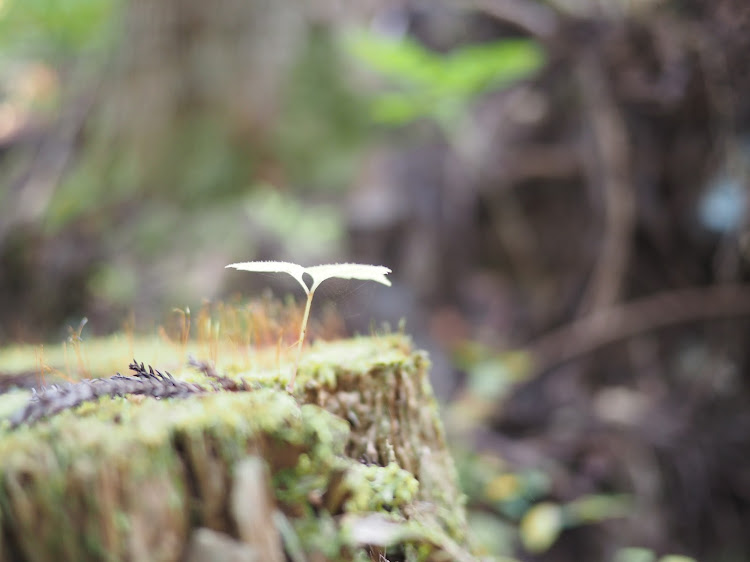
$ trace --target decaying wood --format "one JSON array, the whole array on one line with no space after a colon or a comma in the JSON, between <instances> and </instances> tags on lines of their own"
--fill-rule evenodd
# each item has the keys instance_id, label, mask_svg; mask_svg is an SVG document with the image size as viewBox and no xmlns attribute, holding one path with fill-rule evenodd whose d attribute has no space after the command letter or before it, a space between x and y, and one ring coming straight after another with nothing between
<instances>
[{"instance_id":1,"label":"decaying wood","mask_svg":"<svg viewBox=\"0 0 750 562\"><path fill-rule=\"evenodd\" d=\"M259 555L259 560L271 562L282 562L284 558L278 531L274 526L273 515L275 503L270 492L266 466L263 460L257 457L248 457L235 466L234 485L231 497L231 512L238 529L238 533L243 542L255 546Z\"/></svg>"},{"instance_id":2,"label":"decaying wood","mask_svg":"<svg viewBox=\"0 0 750 562\"><path fill-rule=\"evenodd\" d=\"M173 395L106 393L99 399L52 412L33 423L0 421L0 561L71 560L244 560L283 561L286 556L345 561L367 552L389 553L389 560L400 560L418 546L433 561L468 557L465 516L454 468L427 376L429 363L422 352L412 351L406 338L395 336L344 341L318 346L303 361L296 396L285 393L283 377L244 381L246 373L231 376L242 383L233 388L229 377L212 372L226 383L213 388L195 383L195 371L143 378L145 382L166 386L192 385L201 392ZM361 522L368 514L383 517L390 523L363 535ZM9 410L2 401L14 398L8 394L0 396L0 412ZM80 388L98 387L99 382L88 382ZM371 545L358 542L374 534Z\"/></svg>"},{"instance_id":3,"label":"decaying wood","mask_svg":"<svg viewBox=\"0 0 750 562\"><path fill-rule=\"evenodd\" d=\"M453 462L446 444L441 422L435 415L436 406L427 374L428 361L425 355L417 353L413 355L413 371L393 368L387 365L376 366L371 376L363 377L353 372L343 372L337 375L335 388L313 387L307 391L304 401L315 404L349 421L353 429L346 447L347 456L383 466L393 462L415 475L420 482L420 499L440 505L451 506L461 504L462 494L458 488ZM466 525L462 517L455 521L460 526Z\"/></svg>"}]
</instances>

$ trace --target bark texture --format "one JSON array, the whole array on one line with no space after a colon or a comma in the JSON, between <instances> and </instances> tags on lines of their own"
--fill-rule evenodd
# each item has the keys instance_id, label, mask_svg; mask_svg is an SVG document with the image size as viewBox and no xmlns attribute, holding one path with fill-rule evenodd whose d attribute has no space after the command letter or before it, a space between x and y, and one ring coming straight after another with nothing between
<instances>
[{"instance_id":1,"label":"bark texture","mask_svg":"<svg viewBox=\"0 0 750 562\"><path fill-rule=\"evenodd\" d=\"M400 335L342 341L317 346L304 358L295 397L283 391L287 368L263 374L237 370L229 376L243 381L240 390L227 391L225 385L206 392L164 399L146 395L104 396L53 414L30 425L14 426L9 418L0 423L0 561L85 560L284 560L284 554L324 560L365 560L373 552L389 552L389 560L436 560L468 558L462 498L428 378L428 359ZM0 414L18 409L19 393L0 394ZM174 377L195 384L195 372L174 373Z\"/></svg>"}]
</instances>

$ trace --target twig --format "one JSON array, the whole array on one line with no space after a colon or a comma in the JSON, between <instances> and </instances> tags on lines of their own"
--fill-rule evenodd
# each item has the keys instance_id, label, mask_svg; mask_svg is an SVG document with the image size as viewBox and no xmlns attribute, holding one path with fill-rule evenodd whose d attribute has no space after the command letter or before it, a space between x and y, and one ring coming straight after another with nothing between
<instances>
[{"instance_id":1,"label":"twig","mask_svg":"<svg viewBox=\"0 0 750 562\"><path fill-rule=\"evenodd\" d=\"M202 372L203 374L217 383L215 387L227 391L240 392L250 390L249 386L243 378L238 382L230 378L217 373L212 363L205 361L198 361L194 356L188 356L188 365Z\"/></svg>"},{"instance_id":2,"label":"twig","mask_svg":"<svg viewBox=\"0 0 750 562\"><path fill-rule=\"evenodd\" d=\"M460 2L453 0L453 5L463 8L469 8L481 11L495 18L509 23L540 39L547 39L556 34L558 27L558 19L554 10L540 3L526 0L464 0Z\"/></svg>"},{"instance_id":3,"label":"twig","mask_svg":"<svg viewBox=\"0 0 750 562\"><path fill-rule=\"evenodd\" d=\"M703 320L737 317L750 315L750 285L720 285L706 288L690 288L656 294L616 306L600 309L581 319L551 332L532 343L526 348L534 361L534 373L541 373L570 360L587 355L607 345L644 333L674 325Z\"/></svg>"},{"instance_id":4,"label":"twig","mask_svg":"<svg viewBox=\"0 0 750 562\"><path fill-rule=\"evenodd\" d=\"M163 373L150 367L146 368L143 363L139 364L135 360L129 365L135 376L124 376L118 373L107 379L85 380L75 384L55 385L43 388L39 391L32 389L32 396L27 405L11 416L10 421L11 429L25 423L32 423L42 418L53 415L63 410L73 408L87 401L92 401L104 396L144 395L156 398L182 398L206 392L200 385L175 380L169 372Z\"/></svg>"},{"instance_id":5,"label":"twig","mask_svg":"<svg viewBox=\"0 0 750 562\"><path fill-rule=\"evenodd\" d=\"M591 127L591 145L585 152L595 158L586 158L588 174L593 183L599 183L603 194L604 216L605 221L603 239L595 266L582 302L581 310L585 312L612 305L619 299L630 255L632 233L635 221L636 205L629 169L629 148L626 127L621 114L614 101L603 70L593 55L586 55L577 69L581 92L589 115Z\"/></svg>"}]
</instances>

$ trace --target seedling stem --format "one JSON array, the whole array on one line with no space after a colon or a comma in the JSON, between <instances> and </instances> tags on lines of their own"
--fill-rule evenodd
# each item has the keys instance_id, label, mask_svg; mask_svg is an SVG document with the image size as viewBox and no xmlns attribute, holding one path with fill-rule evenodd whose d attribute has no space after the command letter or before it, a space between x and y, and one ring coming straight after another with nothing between
<instances>
[{"instance_id":1,"label":"seedling stem","mask_svg":"<svg viewBox=\"0 0 750 562\"><path fill-rule=\"evenodd\" d=\"M310 311L314 293L314 289L307 292L307 300L301 324L299 339L297 345L297 353L291 379L287 386L287 391L292 392L294 388L296 376L301 358L304 342L306 335L306 325L308 321Z\"/></svg>"}]
</instances>

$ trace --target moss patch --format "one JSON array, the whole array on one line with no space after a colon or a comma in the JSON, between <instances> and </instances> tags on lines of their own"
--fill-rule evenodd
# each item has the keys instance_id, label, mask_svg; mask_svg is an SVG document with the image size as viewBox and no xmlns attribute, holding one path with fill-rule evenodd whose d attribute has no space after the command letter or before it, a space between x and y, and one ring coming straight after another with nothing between
<instances>
[{"instance_id":1,"label":"moss patch","mask_svg":"<svg viewBox=\"0 0 750 562\"><path fill-rule=\"evenodd\" d=\"M172 371L176 378L202 384L209 392L188 398L162 400L133 396L100 399L14 430L0 421L0 560L44 560L54 556L77 560L180 559L192 528L205 527L237 537L237 530L228 507L234 465L249 454L261 457L268 464L277 505L295 537L306 554L317 552L332 560L366 559L368 548L341 525L342 517L379 513L398 524L423 526L423 533L413 533L391 544L392 560L405 559L441 559L442 542L433 538L444 535L446 544L464 544L465 528L461 498L427 378L428 361L423 353L412 351L409 339L397 335L315 344L303 358L294 397L282 390L292 370L289 363L270 365L267 357L242 362L220 361L216 370L238 381L244 380L250 390L241 392L213 391L206 375L178 365ZM4 417L24 403L28 391L0 394L0 414ZM426 503L434 515L423 517Z\"/></svg>"}]
</instances>

